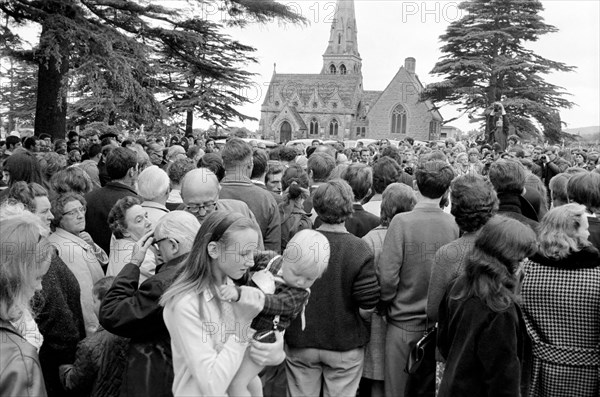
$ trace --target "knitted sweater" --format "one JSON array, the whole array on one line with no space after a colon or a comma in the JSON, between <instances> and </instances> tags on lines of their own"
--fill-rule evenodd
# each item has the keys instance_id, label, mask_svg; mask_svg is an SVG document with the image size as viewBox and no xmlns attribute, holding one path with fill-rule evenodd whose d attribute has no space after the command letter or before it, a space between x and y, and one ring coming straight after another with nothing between
<instances>
[{"instance_id":1,"label":"knitted sweater","mask_svg":"<svg viewBox=\"0 0 600 397\"><path fill-rule=\"evenodd\" d=\"M287 344L294 348L313 348L337 351L347 351L366 345L369 339L369 328L359 315L359 308L370 309L375 307L379 299L379 287L375 273L373 255L367 243L350 233L331 232L323 231L330 244L330 257L328 266L321 278L317 279L311 288L311 295L305 311L306 328L302 332L302 322L300 316L293 320L285 335Z\"/></svg>"},{"instance_id":2,"label":"knitted sweater","mask_svg":"<svg viewBox=\"0 0 600 397\"><path fill-rule=\"evenodd\" d=\"M427 327L426 312L428 288L435 255L438 249L444 245L458 238L459 230L452 216L443 212L436 203L418 203L412 211L396 215L390 224L386 235L378 269L378 275L381 286L381 300L390 303L388 314L388 323L409 330L422 331Z\"/></svg>"}]
</instances>

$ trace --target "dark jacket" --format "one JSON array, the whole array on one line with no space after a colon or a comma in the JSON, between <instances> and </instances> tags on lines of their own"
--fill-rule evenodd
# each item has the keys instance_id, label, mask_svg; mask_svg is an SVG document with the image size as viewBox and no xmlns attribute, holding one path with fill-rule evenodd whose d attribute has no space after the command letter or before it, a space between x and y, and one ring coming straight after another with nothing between
<instances>
[{"instance_id":1,"label":"dark jacket","mask_svg":"<svg viewBox=\"0 0 600 397\"><path fill-rule=\"evenodd\" d=\"M221 182L220 199L232 199L242 201L246 203L256 218L262 233L265 249L277 252L281 252L281 224L278 206L271 192L252 183L250 179L240 181L225 177Z\"/></svg>"},{"instance_id":2,"label":"dark jacket","mask_svg":"<svg viewBox=\"0 0 600 397\"><path fill-rule=\"evenodd\" d=\"M187 255L182 255L157 268L157 273L138 286L140 273L139 267L133 264L127 264L116 277L111 288L106 295L101 305L99 319L102 326L111 333L130 339L128 363L123 379L121 393L122 397L153 396L159 397L172 396L173 370L170 337L163 319L163 307L159 305L159 299L175 278L180 264Z\"/></svg>"},{"instance_id":3,"label":"dark jacket","mask_svg":"<svg viewBox=\"0 0 600 397\"><path fill-rule=\"evenodd\" d=\"M105 186L99 189L90 192L84 197L87 203L86 222L86 230L90 235L96 244L98 244L109 256L110 252L110 239L112 233L107 222L109 212L117 201L123 197L132 196L138 197L136 192L130 187L118 182L108 182Z\"/></svg>"},{"instance_id":4,"label":"dark jacket","mask_svg":"<svg viewBox=\"0 0 600 397\"><path fill-rule=\"evenodd\" d=\"M21 397L25 396L38 397L43 397L47 396L43 376L36 349L23 338L11 324L7 321L0 319L0 396L5 397Z\"/></svg>"},{"instance_id":5,"label":"dark jacket","mask_svg":"<svg viewBox=\"0 0 600 397\"><path fill-rule=\"evenodd\" d=\"M359 315L359 309L373 309L379 301L380 290L374 267L374 258L370 248L365 241L349 233L323 231L322 233L328 239L331 251L328 267L320 278L313 284L309 301L305 309L305 327L303 331L301 315L295 318L285 334L286 342L292 348L313 348L337 351L346 351L365 346L369 339L369 328Z\"/></svg>"},{"instance_id":6,"label":"dark jacket","mask_svg":"<svg viewBox=\"0 0 600 397\"><path fill-rule=\"evenodd\" d=\"M63 397L65 393L59 379L58 366L74 362L77 345L85 336L85 331L80 298L80 288L77 279L59 256L54 255L48 270L42 279L42 290L35 294L32 304L33 310L36 316L35 320L44 339L39 355L46 385L46 389L49 396Z\"/></svg>"},{"instance_id":7,"label":"dark jacket","mask_svg":"<svg viewBox=\"0 0 600 397\"><path fill-rule=\"evenodd\" d=\"M555 160L542 165L542 179L548 189L550 180L556 175L565 171L570 165L566 160L562 158L557 156Z\"/></svg>"},{"instance_id":8,"label":"dark jacket","mask_svg":"<svg viewBox=\"0 0 600 397\"><path fill-rule=\"evenodd\" d=\"M498 193L499 204L498 213L515 219L531 227L536 233L539 223L535 220L537 216L535 211L529 202L523 197L517 194L503 193ZM529 217L525 215L526 211L528 213ZM527 210L523 211L523 209Z\"/></svg>"},{"instance_id":9,"label":"dark jacket","mask_svg":"<svg viewBox=\"0 0 600 397\"><path fill-rule=\"evenodd\" d=\"M75 362L61 368L60 374L61 382L66 390L75 391L78 396L109 397L119 397L123 372L126 366L127 360L126 350L128 342L127 338L122 338L112 334L100 327L95 333L82 341L78 347Z\"/></svg>"},{"instance_id":10,"label":"dark jacket","mask_svg":"<svg viewBox=\"0 0 600 397\"><path fill-rule=\"evenodd\" d=\"M449 288L440 305L437 344L441 354L447 361L438 396L442 397L451 396L461 397L468 396L496 396L519 397L522 368L526 345L525 327L519 307L512 303L507 310L499 312L492 311L483 301L476 297L458 300L449 298L459 285Z\"/></svg>"},{"instance_id":11,"label":"dark jacket","mask_svg":"<svg viewBox=\"0 0 600 397\"><path fill-rule=\"evenodd\" d=\"M588 239L599 251L600 249L600 218L596 217L588 217L589 226L588 230L590 234L589 238Z\"/></svg>"},{"instance_id":12,"label":"dark jacket","mask_svg":"<svg viewBox=\"0 0 600 397\"><path fill-rule=\"evenodd\" d=\"M353 204L354 213L346 219L345 224L346 229L352 234L360 238L364 237L368 232L380 225L380 218L364 210L361 204ZM316 217L314 225L315 229L322 225L321 217Z\"/></svg>"}]
</instances>

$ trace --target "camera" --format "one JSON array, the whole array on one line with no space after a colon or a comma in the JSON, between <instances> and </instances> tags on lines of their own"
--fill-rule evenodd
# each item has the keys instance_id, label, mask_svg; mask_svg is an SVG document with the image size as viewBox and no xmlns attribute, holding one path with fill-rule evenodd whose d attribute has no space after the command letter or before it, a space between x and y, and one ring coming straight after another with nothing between
<instances>
[{"instance_id":1,"label":"camera","mask_svg":"<svg viewBox=\"0 0 600 397\"><path fill-rule=\"evenodd\" d=\"M540 160L545 161L547 160L547 156L545 155L541 155L540 158Z\"/></svg>"},{"instance_id":2,"label":"camera","mask_svg":"<svg viewBox=\"0 0 600 397\"><path fill-rule=\"evenodd\" d=\"M494 104L494 111L497 112L501 110L501 105L499 104Z\"/></svg>"}]
</instances>

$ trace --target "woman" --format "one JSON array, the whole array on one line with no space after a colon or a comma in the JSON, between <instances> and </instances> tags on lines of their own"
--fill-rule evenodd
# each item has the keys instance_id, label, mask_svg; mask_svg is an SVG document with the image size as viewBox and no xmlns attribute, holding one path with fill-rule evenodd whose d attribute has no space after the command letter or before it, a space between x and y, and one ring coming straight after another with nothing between
<instances>
[{"instance_id":1,"label":"woman","mask_svg":"<svg viewBox=\"0 0 600 397\"><path fill-rule=\"evenodd\" d=\"M531 397L541 396L550 397L559 396L590 397L600 395L600 253L589 242L588 219L585 206L577 204L567 204L550 210L541 222L538 239L540 251L525 264L522 292L522 306L527 330L533 342L533 365L529 388Z\"/></svg>"},{"instance_id":2,"label":"woman","mask_svg":"<svg viewBox=\"0 0 600 397\"><path fill-rule=\"evenodd\" d=\"M80 290L78 281L60 257L54 251L49 268L42 280L42 290L37 292L32 304L36 322L45 342L41 347L39 354L42 367L45 377L46 389L49 396L61 396L63 392L58 375L58 366L68 363L74 359L77 345L85 336L85 331L80 299ZM21 203L30 211L40 219L48 233L53 219L48 193L43 187L35 183L26 183L22 181L14 184L9 192L9 197Z\"/></svg>"},{"instance_id":3,"label":"woman","mask_svg":"<svg viewBox=\"0 0 600 397\"><path fill-rule=\"evenodd\" d=\"M181 267L180 274L162 296L160 304L164 306L163 318L171 337L174 375L173 395L216 396L226 395L227 388L240 366L247 347L251 320L260 312L264 303L264 296L260 290L242 286L242 299L238 302L222 301L219 297L219 286L232 283L232 279L240 279L253 264L253 253L258 243L258 232L251 220L238 213L225 213L217 211L210 214L204 221L195 239L191 252Z\"/></svg>"},{"instance_id":4,"label":"woman","mask_svg":"<svg viewBox=\"0 0 600 397\"><path fill-rule=\"evenodd\" d=\"M291 238L300 230L312 228L312 223L310 219L310 215L305 212L303 206L304 200L310 196L309 187L309 181L307 173L298 165L292 165L285 170L281 181L283 192L283 201L279 205L279 209L281 221L281 233L282 237L281 244L281 249L284 250Z\"/></svg>"},{"instance_id":5,"label":"woman","mask_svg":"<svg viewBox=\"0 0 600 397\"><path fill-rule=\"evenodd\" d=\"M94 242L89 234L85 230L85 221L86 203L83 197L71 192L55 196L51 202L53 217L52 224L55 230L48 239L58 249L58 254L78 280L81 294L80 299L86 334L88 336L95 332L98 326L98 319L95 313L92 292L93 285L104 276L101 265L108 262L108 258L105 252Z\"/></svg>"},{"instance_id":6,"label":"woman","mask_svg":"<svg viewBox=\"0 0 600 397\"><path fill-rule=\"evenodd\" d=\"M330 259L327 269L311 288L311 298L305 310L305 322L300 316L294 320L286 332L287 351L286 366L288 382L288 394L295 396L319 395L323 385L323 396L336 395L351 396L356 394L363 368L364 349L369 337L369 329L359 313L360 309L371 311L379 301L379 286L374 267L373 256L366 242L348 232L344 222L353 212L354 193L348 183L343 180L335 179L320 185L314 193L313 204L322 224L318 229L327 239L330 245Z\"/></svg>"},{"instance_id":7,"label":"woman","mask_svg":"<svg viewBox=\"0 0 600 397\"><path fill-rule=\"evenodd\" d=\"M92 190L94 186L92 180L88 174L80 168L76 166L70 166L65 169L61 170L52 176L50 180L50 187L55 194L61 194L69 192L73 192L78 194L84 196Z\"/></svg>"},{"instance_id":8,"label":"woman","mask_svg":"<svg viewBox=\"0 0 600 397\"><path fill-rule=\"evenodd\" d=\"M587 155L585 152L581 151L575 154L574 159L574 167L578 167L583 169L587 169Z\"/></svg>"},{"instance_id":9,"label":"woman","mask_svg":"<svg viewBox=\"0 0 600 397\"><path fill-rule=\"evenodd\" d=\"M369 246L374 255L375 270L376 270L389 224L394 216L399 213L411 211L416 203L416 197L413 189L403 183L391 183L385 189L382 195L380 219L381 225L370 231L363 239ZM386 324L384 317L378 313L371 315L371 336L365 352L365 364L362 376L366 381L361 382L361 395L363 390L372 397L384 395L384 367ZM378 163L385 159L384 156Z\"/></svg>"},{"instance_id":10,"label":"woman","mask_svg":"<svg viewBox=\"0 0 600 397\"><path fill-rule=\"evenodd\" d=\"M148 217L146 210L141 205L141 201L137 197L129 196L118 200L110 211L108 218L108 223L114 237L111 240L110 253L106 276L116 276L126 264L130 263L135 243L154 228ZM149 249L143 262L140 267L140 283L144 281L149 277L155 274L156 264L156 258L153 251Z\"/></svg>"},{"instance_id":11,"label":"woman","mask_svg":"<svg viewBox=\"0 0 600 397\"><path fill-rule=\"evenodd\" d=\"M463 275L449 288L440 304L437 343L440 353L447 360L438 396L519 396L525 341L525 329L516 296L518 280L517 273L520 261L535 252L536 246L535 234L530 227L514 219L496 215L490 219L482 228L477 238L471 255L468 259Z\"/></svg>"},{"instance_id":12,"label":"woman","mask_svg":"<svg viewBox=\"0 0 600 397\"><path fill-rule=\"evenodd\" d=\"M1 219L0 250L0 352L0 395L8 397L33 396L47 396L46 390L36 348L30 344L14 325L22 320L24 315L30 311L29 303L36 290L41 289L41 281L50 264L51 250L45 249L47 242L44 237L44 229L37 218L30 214Z\"/></svg>"},{"instance_id":13,"label":"woman","mask_svg":"<svg viewBox=\"0 0 600 397\"><path fill-rule=\"evenodd\" d=\"M27 183L33 182L39 184L43 184L41 169L37 159L31 152L24 152L14 153L7 159L4 166L4 171L8 174L8 179L7 183L9 188L15 183L19 181L23 181ZM3 201L8 193L7 189L0 192L0 201Z\"/></svg>"},{"instance_id":14,"label":"woman","mask_svg":"<svg viewBox=\"0 0 600 397\"><path fill-rule=\"evenodd\" d=\"M455 176L465 175L469 173L474 172L469 162L468 156L466 152L461 152L456 155L456 159L454 165Z\"/></svg>"}]
</instances>

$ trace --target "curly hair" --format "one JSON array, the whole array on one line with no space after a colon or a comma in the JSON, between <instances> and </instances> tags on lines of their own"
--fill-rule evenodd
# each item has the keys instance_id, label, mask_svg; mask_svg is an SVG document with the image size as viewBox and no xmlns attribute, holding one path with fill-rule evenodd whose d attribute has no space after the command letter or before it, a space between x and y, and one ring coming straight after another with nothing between
<instances>
[{"instance_id":1,"label":"curly hair","mask_svg":"<svg viewBox=\"0 0 600 397\"><path fill-rule=\"evenodd\" d=\"M548 258L561 259L566 257L573 252L577 252L591 244L586 237L578 232L582 223L582 217L586 217L586 210L585 206L578 204L565 204L549 211L543 218L540 224L538 236L539 246L539 252Z\"/></svg>"},{"instance_id":2,"label":"curly hair","mask_svg":"<svg viewBox=\"0 0 600 397\"><path fill-rule=\"evenodd\" d=\"M141 201L139 198L132 196L127 196L118 200L114 205L109 213L107 221L110 229L114 235L116 239L121 239L125 237L124 234L126 231L128 226L126 222L126 214L129 209L136 205L141 205Z\"/></svg>"},{"instance_id":3,"label":"curly hair","mask_svg":"<svg viewBox=\"0 0 600 397\"><path fill-rule=\"evenodd\" d=\"M86 204L86 201L83 196L74 192L67 192L54 196L51 200L51 211L54 217L54 218L51 222L51 226L54 228L59 227L62 219L64 215L64 207L70 202L75 201L79 201L85 208Z\"/></svg>"},{"instance_id":4,"label":"curly hair","mask_svg":"<svg viewBox=\"0 0 600 397\"><path fill-rule=\"evenodd\" d=\"M451 214L455 217L455 221L462 232L469 233L474 232L478 230L497 212L499 203L496 192L490 181L479 175L470 173L459 177L454 180L451 185Z\"/></svg>"},{"instance_id":5,"label":"curly hair","mask_svg":"<svg viewBox=\"0 0 600 397\"><path fill-rule=\"evenodd\" d=\"M295 164L287 168L284 173L281 180L284 202L288 203L301 197L305 199L308 197L309 179L307 174L301 166Z\"/></svg>"},{"instance_id":6,"label":"curly hair","mask_svg":"<svg viewBox=\"0 0 600 397\"><path fill-rule=\"evenodd\" d=\"M188 158L184 159L179 159L169 164L167 169L167 173L171 182L175 185L179 185L186 173L196 168L196 167L192 159Z\"/></svg>"},{"instance_id":7,"label":"curly hair","mask_svg":"<svg viewBox=\"0 0 600 397\"><path fill-rule=\"evenodd\" d=\"M89 175L84 171L76 166L71 166L54 174L50 180L50 187L55 194L61 194L69 192L74 192L81 195L85 195L91 191L93 187L93 183Z\"/></svg>"},{"instance_id":8,"label":"curly hair","mask_svg":"<svg viewBox=\"0 0 600 397\"><path fill-rule=\"evenodd\" d=\"M67 167L67 161L66 156L59 154L55 152L48 152L44 153L40 160L40 166L42 170L45 180L50 181L51 177L63 169Z\"/></svg>"},{"instance_id":9,"label":"curly hair","mask_svg":"<svg viewBox=\"0 0 600 397\"><path fill-rule=\"evenodd\" d=\"M36 213L36 208L35 197L48 197L48 191L44 187L39 184L34 182L28 183L22 181L18 181L11 186L8 191L8 198L12 198L21 203L26 207L26 209L33 213Z\"/></svg>"}]
</instances>

